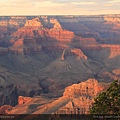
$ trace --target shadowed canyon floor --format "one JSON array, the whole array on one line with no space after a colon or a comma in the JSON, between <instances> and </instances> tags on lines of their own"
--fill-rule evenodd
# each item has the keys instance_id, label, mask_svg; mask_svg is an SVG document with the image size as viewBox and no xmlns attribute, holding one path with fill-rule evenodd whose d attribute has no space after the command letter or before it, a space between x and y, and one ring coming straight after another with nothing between
<instances>
[{"instance_id":1,"label":"shadowed canyon floor","mask_svg":"<svg viewBox=\"0 0 120 120\"><path fill-rule=\"evenodd\" d=\"M100 84L108 85L106 84L116 79L120 80L120 15L100 15L98 16L1 16L0 19L0 106L5 105L17 106L13 108L12 113L47 113L51 113L63 111L63 113L69 113L72 111L72 113L79 113L79 109L85 113L90 105L93 101L92 97L96 96L98 94L90 94L89 91L91 92L94 86L94 85L86 92L84 98L82 93L85 88L80 88L77 98L74 98L66 96L64 90L68 90L67 86L73 86L78 83L78 85L84 84L85 80L92 79L91 84L99 84L95 81L98 80ZM29 102L22 105L18 105L19 96L32 97ZM66 112L66 106L71 109L73 109L68 112ZM104 89L98 87L97 93ZM81 101L80 106L75 103L79 103L77 100ZM2 108L6 110L7 106L4 106ZM83 101L89 102L85 104ZM32 106L32 102L36 104ZM37 104L36 101L40 101ZM86 104L88 106L83 106Z\"/></svg>"}]
</instances>

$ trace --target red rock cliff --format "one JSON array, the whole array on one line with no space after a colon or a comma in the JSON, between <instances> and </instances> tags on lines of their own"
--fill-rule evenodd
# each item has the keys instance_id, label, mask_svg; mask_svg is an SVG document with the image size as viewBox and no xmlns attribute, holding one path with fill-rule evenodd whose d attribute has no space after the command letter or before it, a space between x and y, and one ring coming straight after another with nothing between
<instances>
[{"instance_id":1,"label":"red rock cliff","mask_svg":"<svg viewBox=\"0 0 120 120\"><path fill-rule=\"evenodd\" d=\"M18 105L20 105L30 102L32 98L28 97L19 96L18 99Z\"/></svg>"},{"instance_id":2,"label":"red rock cliff","mask_svg":"<svg viewBox=\"0 0 120 120\"><path fill-rule=\"evenodd\" d=\"M101 85L103 84L98 83L98 81L94 79L88 79L87 81L79 83L80 84L74 84L66 88L63 94L64 97L68 97L71 101L66 105L65 106L60 108L56 113L73 114L80 114L84 113L85 114L89 113L89 109L91 106L94 100L94 99L98 94L99 93L105 89L105 86Z\"/></svg>"},{"instance_id":3,"label":"red rock cliff","mask_svg":"<svg viewBox=\"0 0 120 120\"><path fill-rule=\"evenodd\" d=\"M54 27L49 30L48 34L49 36L54 38L60 41L61 42L71 42L72 37L73 39L74 34L75 33L67 30L64 30L60 24L56 19L51 19L50 21L53 25L54 23Z\"/></svg>"}]
</instances>

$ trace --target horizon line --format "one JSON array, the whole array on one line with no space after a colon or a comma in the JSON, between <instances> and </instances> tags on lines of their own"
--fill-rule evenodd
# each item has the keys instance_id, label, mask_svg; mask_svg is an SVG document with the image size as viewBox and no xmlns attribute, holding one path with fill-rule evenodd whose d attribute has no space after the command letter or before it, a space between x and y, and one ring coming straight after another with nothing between
<instances>
[{"instance_id":1,"label":"horizon line","mask_svg":"<svg viewBox=\"0 0 120 120\"><path fill-rule=\"evenodd\" d=\"M0 15L1 16L98 16L111 15L120 15L120 13L113 13L111 14L90 14L86 15L88 14L82 15L77 14L79 15L68 14L62 15L63 14L57 15L59 14L50 15L48 14L49 15L45 14L41 15L43 14L34 15L30 14L32 15Z\"/></svg>"}]
</instances>

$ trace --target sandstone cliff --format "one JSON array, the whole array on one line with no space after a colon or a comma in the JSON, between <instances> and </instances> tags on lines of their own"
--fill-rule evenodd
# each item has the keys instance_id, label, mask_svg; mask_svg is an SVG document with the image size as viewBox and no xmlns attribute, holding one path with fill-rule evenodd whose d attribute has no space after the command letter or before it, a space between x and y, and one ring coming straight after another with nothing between
<instances>
[{"instance_id":1,"label":"sandstone cliff","mask_svg":"<svg viewBox=\"0 0 120 120\"><path fill-rule=\"evenodd\" d=\"M23 26L24 26L25 22L26 22L27 18L23 16L24 17L20 16L22 17L18 16L13 16L9 17L2 17L2 19L0 19L0 26L9 27L18 27L16 28Z\"/></svg>"},{"instance_id":2,"label":"sandstone cliff","mask_svg":"<svg viewBox=\"0 0 120 120\"><path fill-rule=\"evenodd\" d=\"M89 113L89 110L94 100L94 99L98 94L99 93L105 89L105 86L99 83L98 82L97 80L93 79L88 79L87 81L79 83L80 84L73 84L73 85L66 88L63 94L63 96L70 97L68 98L72 100L65 106L59 109L59 110L56 112L60 114L61 113L72 114L70 113L75 114L85 114Z\"/></svg>"},{"instance_id":3,"label":"sandstone cliff","mask_svg":"<svg viewBox=\"0 0 120 120\"><path fill-rule=\"evenodd\" d=\"M54 27L50 29L49 33L48 34L49 36L54 38L60 41L61 42L71 42L72 37L73 39L74 33L74 32L66 30L63 29L59 22L55 19L52 19L51 18L50 23L54 24Z\"/></svg>"},{"instance_id":4,"label":"sandstone cliff","mask_svg":"<svg viewBox=\"0 0 120 120\"><path fill-rule=\"evenodd\" d=\"M66 56L75 56L77 60L83 59L87 60L87 56L82 52L82 50L77 48L71 49L67 48L69 49L64 49L64 51L63 51L61 59L64 60L65 60Z\"/></svg>"},{"instance_id":5,"label":"sandstone cliff","mask_svg":"<svg viewBox=\"0 0 120 120\"><path fill-rule=\"evenodd\" d=\"M20 105L30 102L32 98L31 97L27 97L19 96L18 99L18 105Z\"/></svg>"},{"instance_id":6,"label":"sandstone cliff","mask_svg":"<svg viewBox=\"0 0 120 120\"><path fill-rule=\"evenodd\" d=\"M43 25L41 23L39 18L35 18L31 20L27 20L25 26L26 27L43 27Z\"/></svg>"},{"instance_id":7,"label":"sandstone cliff","mask_svg":"<svg viewBox=\"0 0 120 120\"><path fill-rule=\"evenodd\" d=\"M27 20L24 26L24 27L19 28L17 31L12 34L12 39L10 40L13 45L13 47L9 49L14 52L12 53L18 52L18 53L26 51L26 53L31 53L31 51L41 51L41 45L43 45L46 50L50 48L50 45L52 50L53 46L57 46L55 45L55 41L57 44L58 40L60 42L65 42L70 43L74 35L74 33L70 31L64 30L63 29L59 22L55 19L50 19L50 22L46 23L52 24L54 25L52 29L51 27L50 29L44 27L45 25L45 21L41 21L41 18L38 17L31 20ZM31 47L29 43L33 44L31 45ZM24 41L28 41L29 42L24 42ZM46 43L47 41L47 45Z\"/></svg>"},{"instance_id":8,"label":"sandstone cliff","mask_svg":"<svg viewBox=\"0 0 120 120\"><path fill-rule=\"evenodd\" d=\"M116 22L120 22L120 15L105 15L104 18L105 21L114 22L112 23Z\"/></svg>"},{"instance_id":9,"label":"sandstone cliff","mask_svg":"<svg viewBox=\"0 0 120 120\"><path fill-rule=\"evenodd\" d=\"M55 26L52 28L57 29L62 29L62 27L58 21L59 20L52 18L54 19L50 19L50 23L51 23Z\"/></svg>"}]
</instances>

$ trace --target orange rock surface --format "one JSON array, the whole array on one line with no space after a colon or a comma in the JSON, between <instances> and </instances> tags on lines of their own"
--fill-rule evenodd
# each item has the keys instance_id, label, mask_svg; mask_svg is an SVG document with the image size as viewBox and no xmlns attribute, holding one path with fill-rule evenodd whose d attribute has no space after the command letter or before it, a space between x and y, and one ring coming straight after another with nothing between
<instances>
[{"instance_id":1,"label":"orange rock surface","mask_svg":"<svg viewBox=\"0 0 120 120\"><path fill-rule=\"evenodd\" d=\"M43 27L43 25L41 23L39 18L35 18L31 20L27 20L25 26L28 27Z\"/></svg>"},{"instance_id":2,"label":"orange rock surface","mask_svg":"<svg viewBox=\"0 0 120 120\"><path fill-rule=\"evenodd\" d=\"M28 97L19 96L18 99L18 105L21 105L27 103L31 101L31 99L32 98Z\"/></svg>"},{"instance_id":3,"label":"orange rock surface","mask_svg":"<svg viewBox=\"0 0 120 120\"><path fill-rule=\"evenodd\" d=\"M71 49L71 52L78 56L79 60L81 58L83 58L87 60L87 56L85 55L84 54L81 50L76 48L77 49Z\"/></svg>"},{"instance_id":4,"label":"orange rock surface","mask_svg":"<svg viewBox=\"0 0 120 120\"><path fill-rule=\"evenodd\" d=\"M98 82L97 80L93 79L88 79L87 81L79 83L80 84L74 84L66 88L63 94L63 96L67 97L72 100L70 101L72 102L70 102L65 106L61 108L57 111L57 113L61 113L61 111L68 114L68 113L71 114L69 113L76 114L83 114L81 113L85 114L89 113L89 109L91 106L94 100L94 99L98 94L99 93L105 89L105 86L99 83Z\"/></svg>"},{"instance_id":5,"label":"orange rock surface","mask_svg":"<svg viewBox=\"0 0 120 120\"><path fill-rule=\"evenodd\" d=\"M7 114L10 109L11 111L12 107L13 106L7 105L3 105L5 106L1 106L0 109L0 114Z\"/></svg>"}]
</instances>

